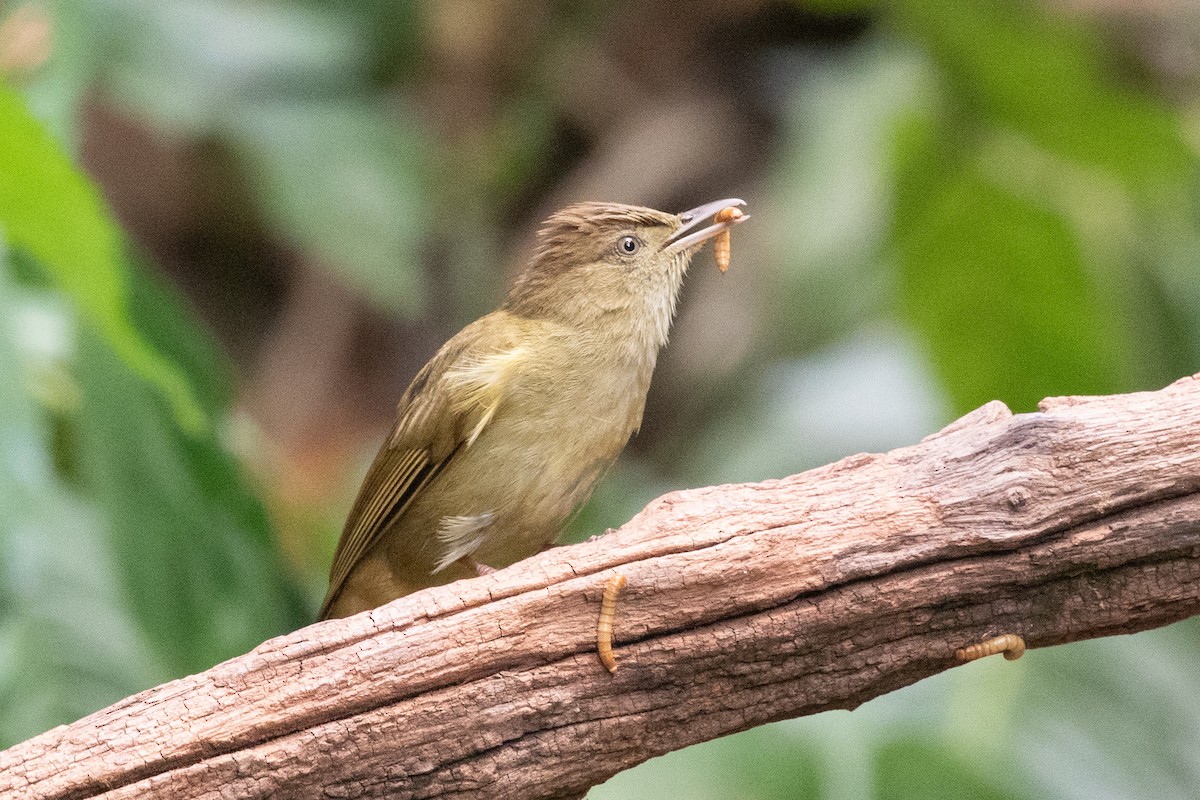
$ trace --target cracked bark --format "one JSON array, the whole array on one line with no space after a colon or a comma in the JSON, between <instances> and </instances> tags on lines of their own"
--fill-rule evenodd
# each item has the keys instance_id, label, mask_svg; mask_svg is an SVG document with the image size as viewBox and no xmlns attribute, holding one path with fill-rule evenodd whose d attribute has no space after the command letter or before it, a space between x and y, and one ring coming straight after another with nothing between
<instances>
[{"instance_id":1,"label":"cracked bark","mask_svg":"<svg viewBox=\"0 0 1200 800\"><path fill-rule=\"evenodd\" d=\"M851 707L955 665L954 649L998 633L1018 632L1031 648L1161 626L1200 612L1200 375L1153 393L1044 400L1040 412L1013 416L1001 403L988 404L914 446L876 455L859 455L783 480L666 494L617 531L595 541L550 551L495 574L417 593L369 613L307 627L195 676L164 684L0 753L0 794L35 798L435 797L569 797L649 757L777 719ZM617 603L614 639L620 670L610 675L596 658L596 623L604 582L617 572L629 579Z\"/></svg>"}]
</instances>

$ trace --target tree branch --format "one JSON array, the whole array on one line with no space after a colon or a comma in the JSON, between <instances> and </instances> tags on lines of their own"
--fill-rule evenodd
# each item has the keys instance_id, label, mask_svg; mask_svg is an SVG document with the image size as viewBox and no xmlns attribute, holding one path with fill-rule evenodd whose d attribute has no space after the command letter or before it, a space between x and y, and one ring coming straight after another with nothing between
<instances>
[{"instance_id":1,"label":"tree branch","mask_svg":"<svg viewBox=\"0 0 1200 800\"><path fill-rule=\"evenodd\" d=\"M518 798L570 796L650 757L777 719L850 707L953 666L955 649L996 633L1018 632L1032 648L1160 626L1200 612L1200 375L1153 393L1044 400L1040 412L1014 416L1000 403L990 403L919 444L880 455L860 455L783 480L682 491L661 497L619 530L589 543L555 549L489 576L423 591L366 614L306 627L202 673L165 684L0 753L0 794L40 798L227 797L467 797ZM616 674L607 673L596 657L596 627L604 581L616 572L629 579L615 606Z\"/></svg>"}]
</instances>

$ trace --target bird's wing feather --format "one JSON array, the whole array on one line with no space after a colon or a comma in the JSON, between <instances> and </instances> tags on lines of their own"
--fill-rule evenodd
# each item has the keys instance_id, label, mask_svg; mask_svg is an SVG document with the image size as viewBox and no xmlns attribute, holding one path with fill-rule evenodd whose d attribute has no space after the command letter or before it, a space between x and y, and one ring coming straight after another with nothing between
<instances>
[{"instance_id":1,"label":"bird's wing feather","mask_svg":"<svg viewBox=\"0 0 1200 800\"><path fill-rule=\"evenodd\" d=\"M503 312L494 312L466 328L444 345L417 375L399 402L396 424L371 465L348 518L333 559L328 592L321 610L322 619L357 563L370 551L391 524L461 449L470 447L493 419L504 399L504 387L520 363L525 350L519 346L513 318Z\"/></svg>"}]
</instances>

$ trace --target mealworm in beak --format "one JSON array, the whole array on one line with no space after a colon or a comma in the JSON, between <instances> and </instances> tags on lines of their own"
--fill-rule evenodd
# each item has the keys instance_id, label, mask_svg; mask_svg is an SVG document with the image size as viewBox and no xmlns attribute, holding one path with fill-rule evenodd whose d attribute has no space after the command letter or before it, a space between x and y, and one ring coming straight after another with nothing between
<instances>
[{"instance_id":1,"label":"mealworm in beak","mask_svg":"<svg viewBox=\"0 0 1200 800\"><path fill-rule=\"evenodd\" d=\"M627 583L625 575L613 575L605 584L597 630L597 650L600 661L611 674L616 671L617 665L612 648L612 628L614 619L617 596Z\"/></svg>"},{"instance_id":2,"label":"mealworm in beak","mask_svg":"<svg viewBox=\"0 0 1200 800\"><path fill-rule=\"evenodd\" d=\"M1006 660L1016 660L1024 654L1026 647L1022 637L1015 634L1005 634L957 650L955 656L957 660L964 663L999 653L1003 653Z\"/></svg>"},{"instance_id":3,"label":"mealworm in beak","mask_svg":"<svg viewBox=\"0 0 1200 800\"><path fill-rule=\"evenodd\" d=\"M728 269L731 258L731 242L730 229L725 229L714 236L714 247L716 262L720 271L724 273ZM739 208L731 206L721 209L714 217L714 222L720 223L737 219L742 217L743 213Z\"/></svg>"}]
</instances>

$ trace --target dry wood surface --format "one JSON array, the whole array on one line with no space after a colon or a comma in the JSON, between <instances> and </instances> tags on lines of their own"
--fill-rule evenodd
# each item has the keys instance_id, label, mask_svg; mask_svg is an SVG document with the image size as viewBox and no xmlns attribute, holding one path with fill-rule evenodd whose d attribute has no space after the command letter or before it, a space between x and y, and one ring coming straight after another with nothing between
<instances>
[{"instance_id":1,"label":"dry wood surface","mask_svg":"<svg viewBox=\"0 0 1200 800\"><path fill-rule=\"evenodd\" d=\"M305 627L204 672L154 688L0 753L0 796L41 798L442 797L530 798L575 796L617 772L659 754L777 719L851 707L955 665L955 649L999 633L1018 633L1031 648L1161 626L1200 612L1200 375L1153 393L1047 399L1036 413L1013 415L1000 403L990 403L916 445L883 454L859 455L786 479L682 491L660 497L619 530L584 544L555 549L489 576L423 591L366 614ZM611 675L596 658L597 621L604 585L616 573L628 578L616 604L613 641L619 669Z\"/></svg>"}]
</instances>

